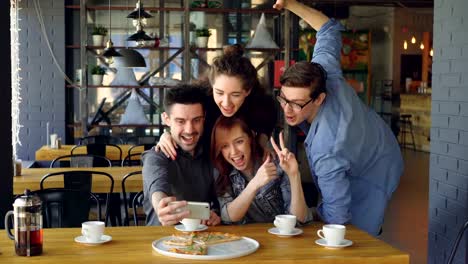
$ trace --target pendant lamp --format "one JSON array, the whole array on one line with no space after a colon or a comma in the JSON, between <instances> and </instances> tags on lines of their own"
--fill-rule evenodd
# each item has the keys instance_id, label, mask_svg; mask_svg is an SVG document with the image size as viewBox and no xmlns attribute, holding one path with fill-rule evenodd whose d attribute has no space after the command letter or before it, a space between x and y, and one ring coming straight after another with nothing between
<instances>
[{"instance_id":1,"label":"pendant lamp","mask_svg":"<svg viewBox=\"0 0 468 264\"><path fill-rule=\"evenodd\" d=\"M126 17L133 19L133 22L134 26L137 26L139 19L143 25L146 25L146 19L149 18L153 17L153 16L144 10L143 5L140 0L138 0L137 4L136 2L136 8Z\"/></svg>"},{"instance_id":2,"label":"pendant lamp","mask_svg":"<svg viewBox=\"0 0 468 264\"><path fill-rule=\"evenodd\" d=\"M118 57L123 56L118 52L117 52L113 46L113 43L111 39L112 33L111 28L112 30L111 21L111 1L109 0L108 4L109 16L109 38L106 44L106 47L102 55L102 56L107 58L108 63L111 64L113 61L114 57Z\"/></svg>"}]
</instances>

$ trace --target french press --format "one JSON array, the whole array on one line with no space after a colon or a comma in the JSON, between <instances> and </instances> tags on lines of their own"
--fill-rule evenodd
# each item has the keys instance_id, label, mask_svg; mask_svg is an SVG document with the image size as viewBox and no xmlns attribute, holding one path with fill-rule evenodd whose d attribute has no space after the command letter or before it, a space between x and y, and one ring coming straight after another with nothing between
<instances>
[{"instance_id":1,"label":"french press","mask_svg":"<svg viewBox=\"0 0 468 264\"><path fill-rule=\"evenodd\" d=\"M43 250L42 214L41 209L42 203L39 197L31 194L30 190L26 189L23 195L19 197L15 200L13 205L14 209L13 211L8 211L5 217L5 228L10 239L15 240L15 250L17 255L22 256L31 256L40 255ZM14 236L11 232L10 219L13 215L14 231Z\"/></svg>"}]
</instances>

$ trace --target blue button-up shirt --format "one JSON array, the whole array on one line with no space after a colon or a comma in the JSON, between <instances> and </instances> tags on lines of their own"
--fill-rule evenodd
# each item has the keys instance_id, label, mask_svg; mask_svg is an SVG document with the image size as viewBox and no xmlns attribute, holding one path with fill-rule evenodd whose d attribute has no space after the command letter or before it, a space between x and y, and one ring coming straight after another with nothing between
<instances>
[{"instance_id":1,"label":"blue button-up shirt","mask_svg":"<svg viewBox=\"0 0 468 264\"><path fill-rule=\"evenodd\" d=\"M322 27L318 33L312 61L321 64L326 71L328 77L326 82L327 96L319 111L311 124L303 123L300 126L307 135L305 142L305 147L308 160L314 180L318 186L323 200L318 206L318 212L323 220L328 223L344 224L349 222L358 227L374 235L378 234L383 221L386 206L397 186L403 170L403 161L398 144L390 129L378 115L361 101L355 92L347 83L343 77L340 64L341 38L340 32L343 28L340 23L332 19Z\"/></svg>"}]
</instances>

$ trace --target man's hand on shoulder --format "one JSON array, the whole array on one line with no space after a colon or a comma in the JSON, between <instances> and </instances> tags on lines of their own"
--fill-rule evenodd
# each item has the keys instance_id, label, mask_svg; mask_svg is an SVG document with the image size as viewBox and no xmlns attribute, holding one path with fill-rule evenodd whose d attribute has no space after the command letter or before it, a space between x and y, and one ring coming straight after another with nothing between
<instances>
[{"instance_id":1,"label":"man's hand on shoulder","mask_svg":"<svg viewBox=\"0 0 468 264\"><path fill-rule=\"evenodd\" d=\"M179 211L188 204L186 201L176 201L176 197L166 197L161 199L158 204L157 211L158 218L162 226L166 226L173 225L179 223L182 219L187 217L191 213L187 210Z\"/></svg>"}]
</instances>

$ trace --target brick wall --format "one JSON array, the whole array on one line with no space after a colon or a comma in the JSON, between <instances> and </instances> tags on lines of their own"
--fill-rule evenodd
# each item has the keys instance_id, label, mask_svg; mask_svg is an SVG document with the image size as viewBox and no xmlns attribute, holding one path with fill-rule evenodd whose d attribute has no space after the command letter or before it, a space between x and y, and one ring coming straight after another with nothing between
<instances>
[{"instance_id":1,"label":"brick wall","mask_svg":"<svg viewBox=\"0 0 468 264\"><path fill-rule=\"evenodd\" d=\"M19 2L22 9L19 11L20 39L20 63L22 70L20 74L21 80L21 92L22 102L20 106L20 121L23 126L20 131L20 137L22 146L18 146L18 158L25 160L34 160L34 152L41 146L46 144L46 122L50 123L50 131L57 134L64 139L65 133L65 98L64 81L53 61L41 31L32 0L23 0ZM65 53L64 1L40 0L40 4L48 37L60 66L64 67Z\"/></svg>"},{"instance_id":2,"label":"brick wall","mask_svg":"<svg viewBox=\"0 0 468 264\"><path fill-rule=\"evenodd\" d=\"M460 227L468 220L468 64L468 16L466 12L468 8L468 0L434 0L434 39L433 78L431 145L430 174L429 229L428 256L429 263L437 264L446 262ZM467 249L468 245L468 231L460 245L454 263L468 263Z\"/></svg>"}]
</instances>

